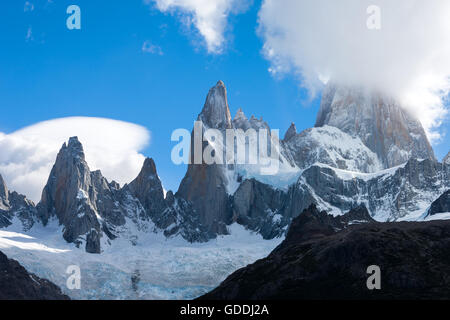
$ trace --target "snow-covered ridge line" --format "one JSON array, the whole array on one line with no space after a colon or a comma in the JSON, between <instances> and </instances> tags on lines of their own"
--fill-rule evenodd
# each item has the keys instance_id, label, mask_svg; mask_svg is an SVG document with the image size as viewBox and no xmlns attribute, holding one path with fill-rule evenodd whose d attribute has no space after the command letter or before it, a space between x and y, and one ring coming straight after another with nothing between
<instances>
[{"instance_id":1,"label":"snow-covered ridge line","mask_svg":"<svg viewBox=\"0 0 450 320\"><path fill-rule=\"evenodd\" d=\"M391 175L395 174L398 169L403 168L407 165L407 162L397 166L390 168L371 173L366 173L354 171L345 170L336 168L322 163L316 162L310 167L315 166L332 169L341 179L346 180L352 180L356 178L366 181L373 179L376 179L382 176Z\"/></svg>"},{"instance_id":2,"label":"snow-covered ridge line","mask_svg":"<svg viewBox=\"0 0 450 320\"><path fill-rule=\"evenodd\" d=\"M135 233L142 230L158 231L168 238L180 236L191 242L204 242L229 233L228 226L236 222L251 230L261 233L266 240L283 235L293 218L313 203L337 215L345 213L356 205L364 204L377 220L384 221L401 219L408 215L422 214L425 207L430 205L448 184L448 169L445 164L440 166L432 159L418 161L413 159L387 169L366 138L372 133L353 132L353 116L342 118L343 105L341 100L333 109L328 122L297 134L294 123L274 150L280 161L279 173L270 176L261 174L261 164L191 164L176 194L170 191L165 193L152 159L146 159L138 177L121 188L117 183L107 181L99 171L91 172L84 158L83 147L76 137L70 138L60 151L38 207L18 197L9 196L16 205L9 209L6 219L0 219L0 224L8 225L10 219L16 216L29 227L40 221L45 225L49 219L56 217L64 228L64 239L79 246L85 246L89 252L100 253L122 236L133 244L137 241ZM226 130L266 130L270 143L275 139L267 123L252 116L249 120L241 109L231 120L225 85L220 80L209 92L202 110L197 120L202 122L202 132L207 129ZM254 150L250 146L258 145L254 135L248 140L238 136L238 143L245 145L245 150ZM402 116L396 105L388 105L388 115ZM365 128L372 128L372 116L369 112L363 120ZM224 141L204 141L208 144L225 150ZM399 149L398 158L389 158L397 163L403 158L403 149ZM420 127L407 134L417 140ZM327 118L326 107L319 116ZM390 150L400 146L390 143ZM422 145L419 149L426 152L426 146ZM372 111L372 105L363 105ZM5 205L6 200L1 200L0 205Z\"/></svg>"}]
</instances>

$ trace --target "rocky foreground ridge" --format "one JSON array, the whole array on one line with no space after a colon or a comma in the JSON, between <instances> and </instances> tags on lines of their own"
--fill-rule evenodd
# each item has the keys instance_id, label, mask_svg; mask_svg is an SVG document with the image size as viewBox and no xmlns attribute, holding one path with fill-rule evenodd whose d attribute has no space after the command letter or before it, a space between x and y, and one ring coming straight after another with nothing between
<instances>
[{"instance_id":1,"label":"rocky foreground ridge","mask_svg":"<svg viewBox=\"0 0 450 320\"><path fill-rule=\"evenodd\" d=\"M268 239L285 235L292 220L311 205L337 216L364 205L372 219L380 221L419 220L442 212L446 207L430 207L433 202L450 190L450 163L447 156L441 164L436 159L420 123L390 99L370 92L331 85L325 91L315 127L298 133L294 123L287 131L275 152L280 162L279 172L274 175L261 175L261 164L190 164L177 192L168 191L165 196L154 160L147 158L137 178L124 186L104 178L101 171L91 171L86 161L82 144L76 137L72 137L60 149L39 203L35 204L24 196L10 191L0 175L0 229L17 222L27 231L37 223L45 225L54 220L63 226L63 238L90 253L101 253L103 248L119 237L129 240L131 244L139 243L139 232L163 232L167 237L180 236L191 242L205 242L219 235L228 233L227 225L238 223ZM209 92L202 110L197 119L203 123L202 132L212 128L224 133L227 129L235 132L252 129L256 131L267 130L269 145L275 141L276 137L266 122L253 116L248 118L240 108L235 117L231 117L225 85L220 80ZM242 141L247 147L259 141ZM213 144L209 141L204 141L203 149Z\"/></svg>"},{"instance_id":2,"label":"rocky foreground ridge","mask_svg":"<svg viewBox=\"0 0 450 320\"><path fill-rule=\"evenodd\" d=\"M233 273L216 289L200 298L217 300L256 299L260 300L281 299L444 299L450 299L450 221L380 223L371 221L364 209L358 209L340 217L334 217L312 205L293 220L286 238L269 256ZM368 267L374 265L380 268L380 289L368 290L367 281L371 274L367 272Z\"/></svg>"},{"instance_id":3,"label":"rocky foreground ridge","mask_svg":"<svg viewBox=\"0 0 450 320\"><path fill-rule=\"evenodd\" d=\"M28 273L17 261L8 258L0 251L0 300L67 300L70 298L63 294L57 286L47 280L42 279L33 274Z\"/></svg>"}]
</instances>

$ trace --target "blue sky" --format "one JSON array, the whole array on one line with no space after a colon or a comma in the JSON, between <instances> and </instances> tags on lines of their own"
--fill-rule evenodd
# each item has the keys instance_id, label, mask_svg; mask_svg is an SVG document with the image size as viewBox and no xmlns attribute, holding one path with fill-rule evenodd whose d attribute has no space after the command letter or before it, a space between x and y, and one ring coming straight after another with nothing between
<instances>
[{"instance_id":1,"label":"blue sky","mask_svg":"<svg viewBox=\"0 0 450 320\"><path fill-rule=\"evenodd\" d=\"M282 135L293 121L299 130L313 126L320 99L311 99L293 75L275 79L268 71L270 64L262 54L263 41L256 32L260 1L255 1L247 12L230 17L223 54L209 54L193 28L189 29L175 15L162 13L138 0L121 1L63 0L33 0L33 11L24 12L25 1L0 1L0 38L3 48L0 52L0 132L8 133L44 120L72 116L104 117L126 121L142 125L151 131L151 143L142 153L154 158L160 175L166 188L176 190L186 168L173 165L169 154L174 144L170 140L172 130L179 128L190 129L202 107L208 90L220 79L227 85L232 117L240 106L247 115L262 116L272 128L280 129ZM69 31L66 27L66 7L71 4L78 4L82 11L82 29ZM434 147L440 160L448 150L448 138ZM161 49L163 54L143 52L142 48L145 41ZM444 131L450 128L446 123Z\"/></svg>"}]
</instances>

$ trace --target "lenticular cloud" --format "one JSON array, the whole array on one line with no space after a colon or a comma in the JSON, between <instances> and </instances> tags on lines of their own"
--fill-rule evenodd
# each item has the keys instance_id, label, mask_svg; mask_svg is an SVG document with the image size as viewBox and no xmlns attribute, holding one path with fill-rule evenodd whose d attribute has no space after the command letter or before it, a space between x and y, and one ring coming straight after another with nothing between
<instances>
[{"instance_id":1,"label":"lenticular cloud","mask_svg":"<svg viewBox=\"0 0 450 320\"><path fill-rule=\"evenodd\" d=\"M82 117L70 117L41 122L9 134L0 133L0 173L5 179L10 189L26 195L34 201L38 201L58 152L62 145L70 136L78 136L80 141L83 145L87 162L92 170L100 169L106 178L122 183L129 182L136 177L143 164L144 156L139 152L149 143L150 133L144 128L134 124L110 119Z\"/></svg>"},{"instance_id":2,"label":"lenticular cloud","mask_svg":"<svg viewBox=\"0 0 450 320\"><path fill-rule=\"evenodd\" d=\"M377 0L373 1L349 0L264 0L259 15L259 32L264 41L264 52L272 64L270 71L274 73L295 72L299 77L303 85L314 92L320 88L324 79L331 79L335 82L351 85L363 86L379 90L396 98L407 108L419 117L431 138L439 138L438 133L434 131L445 117L447 111L443 102L450 89L450 0ZM367 11L368 7L374 5L379 6L381 30L375 30L367 28L367 21L371 16Z\"/></svg>"}]
</instances>

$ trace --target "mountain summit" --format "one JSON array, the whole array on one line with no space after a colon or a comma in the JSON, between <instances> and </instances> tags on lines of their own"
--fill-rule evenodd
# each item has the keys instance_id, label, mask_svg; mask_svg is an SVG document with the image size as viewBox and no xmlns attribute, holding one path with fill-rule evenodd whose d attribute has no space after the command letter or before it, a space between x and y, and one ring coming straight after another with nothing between
<instances>
[{"instance_id":1,"label":"mountain summit","mask_svg":"<svg viewBox=\"0 0 450 320\"><path fill-rule=\"evenodd\" d=\"M214 234L227 234L226 226L231 220L231 216L229 208L229 199L227 191L228 180L226 176L226 166L222 164L216 164L208 165L202 161L202 164L189 164L187 172L180 185L177 196L184 199L192 204L194 209L199 216L201 222ZM223 82L219 81L215 86L210 89L203 108L197 119L203 122L203 130L210 128L224 131L232 128L232 122L229 108L227 100L227 91ZM191 160L194 160L194 137L192 133L191 146ZM207 142L204 142L203 148L207 147Z\"/></svg>"},{"instance_id":2,"label":"mountain summit","mask_svg":"<svg viewBox=\"0 0 450 320\"><path fill-rule=\"evenodd\" d=\"M9 205L8 197L9 193L5 182L4 181L2 176L0 174L0 209L5 208Z\"/></svg>"},{"instance_id":3,"label":"mountain summit","mask_svg":"<svg viewBox=\"0 0 450 320\"><path fill-rule=\"evenodd\" d=\"M421 123L412 115L396 102L380 93L360 88L341 86L331 83L325 88L315 126L320 127L326 125L333 126L354 137L359 137L370 150L377 154L386 169L407 162L410 158L435 160L435 156Z\"/></svg>"},{"instance_id":4,"label":"mountain summit","mask_svg":"<svg viewBox=\"0 0 450 320\"><path fill-rule=\"evenodd\" d=\"M151 158L145 159L142 169L136 179L122 187L115 182L108 182L99 170L91 171L86 161L82 143L74 136L61 147L42 194L42 199L37 206L23 196L9 190L0 176L0 228L7 227L19 219L27 232L36 222L45 225L55 220L62 226L64 239L91 253L100 253L118 237L136 246L149 232L161 232L167 237L180 236L190 242L205 242L219 235L228 234L230 224L237 223L269 240L284 235L292 220L311 205L337 216L362 205L367 209L367 215L378 221L415 220L426 219L428 207L450 188L450 167L447 156L443 163L437 162L420 123L389 99L374 94L347 88L330 86L325 91L316 126L298 133L293 123L274 151L279 160L279 172L269 175L260 174L261 165L234 162L209 164L203 162L190 164L177 192L167 191L166 196L154 162ZM223 82L219 81L209 92L202 110L197 118L203 122L200 134L209 129L216 129L224 135L227 129L233 130L236 137L238 131L251 129L255 131L262 130L272 144L279 136L272 132L266 122L253 116L248 119L240 108L232 121L227 100L227 91ZM250 138L238 140L247 147L258 145L260 141ZM220 145L203 140L202 154L207 146Z\"/></svg>"},{"instance_id":5,"label":"mountain summit","mask_svg":"<svg viewBox=\"0 0 450 320\"><path fill-rule=\"evenodd\" d=\"M443 162L443 163L450 164L450 152L444 157Z\"/></svg>"},{"instance_id":6,"label":"mountain summit","mask_svg":"<svg viewBox=\"0 0 450 320\"><path fill-rule=\"evenodd\" d=\"M225 85L222 81L218 81L218 83L212 88L210 90L207 96L205 104L202 111L199 115L198 120L203 122L207 126L210 128L225 129L231 128L231 116L228 104L227 97L227 91Z\"/></svg>"}]
</instances>

